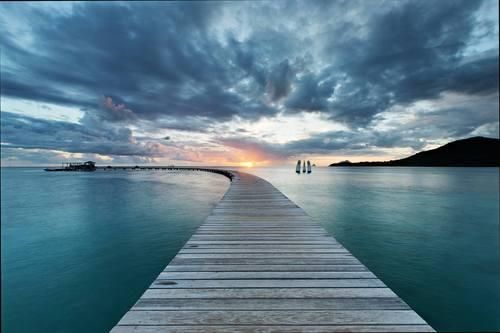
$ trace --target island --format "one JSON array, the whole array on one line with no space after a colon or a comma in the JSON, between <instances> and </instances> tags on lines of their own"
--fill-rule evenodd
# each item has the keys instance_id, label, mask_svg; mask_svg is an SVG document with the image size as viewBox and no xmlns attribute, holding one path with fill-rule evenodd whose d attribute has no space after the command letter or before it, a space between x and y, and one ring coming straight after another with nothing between
<instances>
[{"instance_id":1,"label":"island","mask_svg":"<svg viewBox=\"0 0 500 333\"><path fill-rule=\"evenodd\" d=\"M415 166L438 167L500 167L500 140L495 138L488 138L478 136L454 141L435 149L420 152L411 156L402 159L386 161L370 162L356 162L344 161L337 163L330 164L329 167L348 166Z\"/></svg>"}]
</instances>

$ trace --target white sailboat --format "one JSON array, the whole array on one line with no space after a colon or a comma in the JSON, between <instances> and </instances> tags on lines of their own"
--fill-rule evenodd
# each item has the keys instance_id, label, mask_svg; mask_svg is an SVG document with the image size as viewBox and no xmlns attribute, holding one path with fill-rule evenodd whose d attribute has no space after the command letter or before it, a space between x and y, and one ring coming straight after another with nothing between
<instances>
[{"instance_id":1,"label":"white sailboat","mask_svg":"<svg viewBox=\"0 0 500 333\"><path fill-rule=\"evenodd\" d=\"M302 172L305 173L306 173L306 162L304 159L303 163L303 167Z\"/></svg>"},{"instance_id":2,"label":"white sailboat","mask_svg":"<svg viewBox=\"0 0 500 333\"><path fill-rule=\"evenodd\" d=\"M298 160L296 166L296 173L300 174L301 160Z\"/></svg>"},{"instance_id":3,"label":"white sailboat","mask_svg":"<svg viewBox=\"0 0 500 333\"><path fill-rule=\"evenodd\" d=\"M312 172L311 165L310 161L308 159L307 164L307 172L308 174Z\"/></svg>"}]
</instances>

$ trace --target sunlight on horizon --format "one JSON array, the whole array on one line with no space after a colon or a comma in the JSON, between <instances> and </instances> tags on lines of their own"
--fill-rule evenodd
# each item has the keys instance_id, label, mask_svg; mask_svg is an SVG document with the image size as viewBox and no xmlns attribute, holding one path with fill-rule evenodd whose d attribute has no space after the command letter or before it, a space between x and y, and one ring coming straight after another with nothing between
<instances>
[{"instance_id":1,"label":"sunlight on horizon","mask_svg":"<svg viewBox=\"0 0 500 333\"><path fill-rule=\"evenodd\" d=\"M245 167L250 168L254 166L254 163L252 162L240 162L240 166L241 166Z\"/></svg>"}]
</instances>

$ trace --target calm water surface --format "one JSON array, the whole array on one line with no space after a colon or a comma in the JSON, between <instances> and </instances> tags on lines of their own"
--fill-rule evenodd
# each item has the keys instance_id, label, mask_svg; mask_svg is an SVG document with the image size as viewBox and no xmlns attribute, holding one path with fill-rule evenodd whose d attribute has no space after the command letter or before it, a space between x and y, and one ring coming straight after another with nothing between
<instances>
[{"instance_id":1,"label":"calm water surface","mask_svg":"<svg viewBox=\"0 0 500 333\"><path fill-rule=\"evenodd\" d=\"M103 332L111 328L136 300L209 213L227 189L230 182L220 175L197 173L176 173L163 171L131 172L122 171L68 174L64 173L45 173L37 169L4 169L2 174L2 328L7 332ZM286 169L247 169L271 182L311 215L438 330L500 330L499 171L495 168L317 168L309 175L296 175L292 166Z\"/></svg>"},{"instance_id":2,"label":"calm water surface","mask_svg":"<svg viewBox=\"0 0 500 333\"><path fill-rule=\"evenodd\" d=\"M2 332L107 332L135 302L163 268L175 255L224 194L229 185L229 180L222 176L206 173L176 173L164 171L99 171L92 173L49 173L36 169L19 169L3 168L1 181L2 207Z\"/></svg>"}]
</instances>

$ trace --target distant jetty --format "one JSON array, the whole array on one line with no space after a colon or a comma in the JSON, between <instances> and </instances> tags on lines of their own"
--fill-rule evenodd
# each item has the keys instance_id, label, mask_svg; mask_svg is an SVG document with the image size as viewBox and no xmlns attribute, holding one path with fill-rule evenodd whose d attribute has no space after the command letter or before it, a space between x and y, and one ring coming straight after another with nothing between
<instances>
[{"instance_id":1,"label":"distant jetty","mask_svg":"<svg viewBox=\"0 0 500 333\"><path fill-rule=\"evenodd\" d=\"M199 171L220 174L227 177L231 180L233 176L231 172L217 168L209 167L187 166L176 166L172 165L166 166L137 166L139 165L131 166L95 166L95 162L90 161L82 163L80 162L74 163L65 163L62 168L48 168L43 170L50 171L69 171L67 172L76 171L122 171L146 171L153 170L176 171ZM93 167L90 167L90 163L92 163Z\"/></svg>"},{"instance_id":2,"label":"distant jetty","mask_svg":"<svg viewBox=\"0 0 500 333\"><path fill-rule=\"evenodd\" d=\"M52 172L59 171L84 171L88 172L95 171L96 169L95 162L91 161L86 161L88 162L82 162L84 163L78 162L64 163L61 168L49 168L43 169L46 171Z\"/></svg>"},{"instance_id":3,"label":"distant jetty","mask_svg":"<svg viewBox=\"0 0 500 333\"><path fill-rule=\"evenodd\" d=\"M330 167L349 166L415 166L438 167L500 167L500 140L495 138L475 137L454 141L435 149L421 152L403 159L377 162L355 162L345 161L331 164Z\"/></svg>"}]
</instances>

